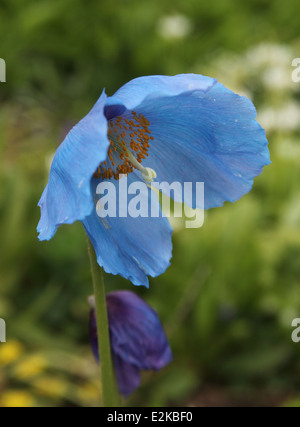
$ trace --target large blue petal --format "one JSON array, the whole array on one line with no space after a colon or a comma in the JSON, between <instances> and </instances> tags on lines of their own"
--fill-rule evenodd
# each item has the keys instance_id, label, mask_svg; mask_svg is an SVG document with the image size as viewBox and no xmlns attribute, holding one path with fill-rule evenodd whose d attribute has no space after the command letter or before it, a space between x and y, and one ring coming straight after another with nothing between
<instances>
[{"instance_id":1,"label":"large blue petal","mask_svg":"<svg viewBox=\"0 0 300 427\"><path fill-rule=\"evenodd\" d=\"M110 118L120 114L125 110L125 106L128 110L134 109L148 97L173 96L196 89L205 93L210 88L217 82L215 79L205 76L194 74L181 74L173 76L165 76L159 75L140 77L132 80L120 88L113 96L108 98L106 104L106 114L108 118Z\"/></svg>"},{"instance_id":2,"label":"large blue petal","mask_svg":"<svg viewBox=\"0 0 300 427\"><path fill-rule=\"evenodd\" d=\"M92 109L68 134L65 139L56 152L53 161L50 172L48 184L44 191L39 203L41 210L41 217L38 226L39 240L48 240L52 238L60 224L66 223L70 224L85 217L90 214L94 206L90 188L91 177L99 165L106 157L109 144L107 136L107 121L104 115L104 106L107 98L103 90L102 95Z\"/></svg>"},{"instance_id":3,"label":"large blue petal","mask_svg":"<svg viewBox=\"0 0 300 427\"><path fill-rule=\"evenodd\" d=\"M147 275L154 277L163 273L169 265L172 251L172 244L171 239L172 229L166 217L162 215L156 195L141 181L135 173L129 173L125 190L120 190L119 185L125 177L118 181L112 179L108 182L116 188L116 217L100 218L94 208L91 214L82 221L86 231L95 249L99 265L103 267L107 273L118 274L130 280L133 284L148 286L148 280ZM119 217L119 205L128 207L126 199L129 186L136 182L142 183L141 198L148 203L147 217ZM101 180L92 178L91 192L93 196L96 205L100 197L96 193L96 189ZM160 213L159 217L151 217L151 198L156 211ZM136 196L128 195L128 203Z\"/></svg>"},{"instance_id":4,"label":"large blue petal","mask_svg":"<svg viewBox=\"0 0 300 427\"><path fill-rule=\"evenodd\" d=\"M264 166L270 163L269 154L265 132L255 120L256 112L251 101L234 93L218 83L205 92L197 90L183 93L179 95L145 99L136 109L137 113L142 113L150 122L149 128L154 138L149 149L149 157L143 161L143 166L152 167L157 172L157 182L205 182L205 208L221 206L225 200L234 202L251 189L254 177L260 174ZM200 204L193 203L193 207L204 207Z\"/></svg>"}]
</instances>

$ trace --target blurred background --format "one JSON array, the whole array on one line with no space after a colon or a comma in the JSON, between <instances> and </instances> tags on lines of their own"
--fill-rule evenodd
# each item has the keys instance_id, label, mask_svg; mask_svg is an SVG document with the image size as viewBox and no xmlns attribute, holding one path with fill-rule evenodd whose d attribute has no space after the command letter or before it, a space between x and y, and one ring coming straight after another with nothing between
<instances>
[{"instance_id":1,"label":"blurred background","mask_svg":"<svg viewBox=\"0 0 300 427\"><path fill-rule=\"evenodd\" d=\"M0 83L0 237L0 317L7 322L7 343L0 343L0 406L96 406L101 398L97 368L89 348L87 298L92 291L84 231L80 223L61 227L51 242L38 243L36 229L39 218L38 200L47 181L52 155L70 127L86 114L104 89L110 96L128 80L141 75L194 72L216 77L231 89L251 97L257 108L259 122L265 127L270 144L272 163L255 182L253 191L234 204L207 212L203 229L187 230L180 221L174 221L174 247L172 264L165 274L151 281L150 290L136 288L120 277L106 276L107 289L133 289L157 310L167 332L174 354L174 362L158 374L147 373L143 377L143 386L125 403L134 406L170 405L222 406L241 405L300 406L300 345L291 341L291 321L300 315L300 144L300 84L292 81L292 58L300 57L299 0L261 0L211 0L207 3L196 0L108 0L83 2L78 0L0 0L0 57L6 60L6 83Z\"/></svg>"}]
</instances>

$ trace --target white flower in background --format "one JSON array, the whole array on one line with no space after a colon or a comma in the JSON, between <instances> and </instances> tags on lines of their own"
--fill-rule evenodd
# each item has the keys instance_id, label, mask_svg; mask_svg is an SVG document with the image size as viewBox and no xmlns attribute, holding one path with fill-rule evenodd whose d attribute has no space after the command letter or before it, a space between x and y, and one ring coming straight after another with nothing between
<instances>
[{"instance_id":1,"label":"white flower in background","mask_svg":"<svg viewBox=\"0 0 300 427\"><path fill-rule=\"evenodd\" d=\"M294 84L291 78L291 69L289 63L271 67L273 68L268 68L263 72L262 77L262 82L267 89L274 90L278 90L293 89L295 85Z\"/></svg>"},{"instance_id":2,"label":"white flower in background","mask_svg":"<svg viewBox=\"0 0 300 427\"><path fill-rule=\"evenodd\" d=\"M186 37L191 31L192 26L190 20L186 16L179 14L172 15L166 16L161 18L158 24L158 32L160 36L166 39L178 39Z\"/></svg>"},{"instance_id":3,"label":"white flower in background","mask_svg":"<svg viewBox=\"0 0 300 427\"><path fill-rule=\"evenodd\" d=\"M291 61L296 55L292 48L285 45L267 44L261 44L251 48L243 55L237 55L230 52L224 53L214 61L212 65L213 73L218 79L229 86L234 90L240 93L246 86L251 87L258 86L258 82L266 90L274 92L295 91L299 90L299 86L294 84L291 77L292 70ZM249 92L245 90L245 96L249 97ZM211 73L211 69L208 71Z\"/></svg>"},{"instance_id":4,"label":"white flower in background","mask_svg":"<svg viewBox=\"0 0 300 427\"><path fill-rule=\"evenodd\" d=\"M299 104L293 101L291 101L286 103L279 108L268 107L260 110L258 114L258 120L261 125L268 130L273 130L294 131L300 128L300 111Z\"/></svg>"},{"instance_id":5,"label":"white flower in background","mask_svg":"<svg viewBox=\"0 0 300 427\"><path fill-rule=\"evenodd\" d=\"M258 107L258 122L268 131L293 132L300 130L300 105L298 100L294 98L294 92L300 91L300 84L295 84L291 77L293 69L291 65L293 58L297 56L294 49L286 45L266 44L261 44L251 48L243 55L238 55L231 52L225 52L214 60L206 74L211 74L231 89L246 96L251 99L251 93L254 95L259 93L260 98L264 101L264 107ZM286 156L292 157L296 154L291 146L289 152L286 152ZM199 70L203 67L199 65Z\"/></svg>"},{"instance_id":6,"label":"white flower in background","mask_svg":"<svg viewBox=\"0 0 300 427\"><path fill-rule=\"evenodd\" d=\"M281 66L286 66L290 67L291 60L294 56L291 48L285 45L281 45L268 43L264 43L256 46L249 50L246 55L246 59L248 64L251 68L263 68Z\"/></svg>"}]
</instances>

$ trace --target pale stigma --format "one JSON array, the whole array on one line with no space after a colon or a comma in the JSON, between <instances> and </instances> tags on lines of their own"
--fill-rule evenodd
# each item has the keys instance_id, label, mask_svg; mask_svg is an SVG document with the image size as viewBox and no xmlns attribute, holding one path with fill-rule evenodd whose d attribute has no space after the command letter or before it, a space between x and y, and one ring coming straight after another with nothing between
<instances>
[{"instance_id":1,"label":"pale stigma","mask_svg":"<svg viewBox=\"0 0 300 427\"><path fill-rule=\"evenodd\" d=\"M134 167L140 171L142 175L142 178L147 182L152 182L154 178L155 179L157 175L155 171L151 168L142 166L136 159L133 155L129 150L127 150L128 156L129 161L134 165Z\"/></svg>"}]
</instances>

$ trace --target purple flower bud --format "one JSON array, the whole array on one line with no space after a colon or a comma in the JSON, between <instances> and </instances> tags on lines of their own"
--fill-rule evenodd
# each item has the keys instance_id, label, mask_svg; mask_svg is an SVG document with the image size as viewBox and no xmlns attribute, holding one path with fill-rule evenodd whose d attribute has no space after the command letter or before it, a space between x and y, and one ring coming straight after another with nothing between
<instances>
[{"instance_id":1,"label":"purple flower bud","mask_svg":"<svg viewBox=\"0 0 300 427\"><path fill-rule=\"evenodd\" d=\"M165 334L156 312L146 303L142 299L132 292L126 291L117 291L108 294L106 298L113 359L115 366L117 379L120 393L126 397L132 393L141 384L140 371L147 370L152 370L156 371L165 367L168 363L172 361L172 354ZM90 315L90 335L91 343L94 355L97 361L99 361L96 319L94 305L94 296L89 299L92 309Z\"/></svg>"}]
</instances>

